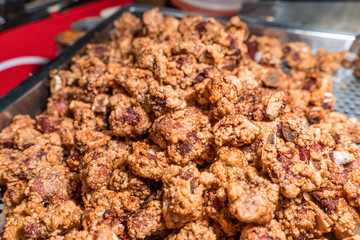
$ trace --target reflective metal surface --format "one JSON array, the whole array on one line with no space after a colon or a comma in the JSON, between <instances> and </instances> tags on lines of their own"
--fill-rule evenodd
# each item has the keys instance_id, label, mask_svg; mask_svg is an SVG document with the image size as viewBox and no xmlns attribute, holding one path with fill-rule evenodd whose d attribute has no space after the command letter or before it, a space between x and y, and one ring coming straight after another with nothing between
<instances>
[{"instance_id":1,"label":"reflective metal surface","mask_svg":"<svg viewBox=\"0 0 360 240\"><path fill-rule=\"evenodd\" d=\"M240 14L278 23L285 23L294 27L311 28L315 29L336 30L355 32L360 33L360 2L358 1L260 1L262 2L250 3L245 3L241 9Z\"/></svg>"}]
</instances>

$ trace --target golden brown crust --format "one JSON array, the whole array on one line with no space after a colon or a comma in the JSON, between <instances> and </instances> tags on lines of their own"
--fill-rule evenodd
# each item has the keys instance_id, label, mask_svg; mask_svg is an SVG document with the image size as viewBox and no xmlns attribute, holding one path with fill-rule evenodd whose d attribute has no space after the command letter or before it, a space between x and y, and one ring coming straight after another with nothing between
<instances>
[{"instance_id":1,"label":"golden brown crust","mask_svg":"<svg viewBox=\"0 0 360 240\"><path fill-rule=\"evenodd\" d=\"M52 71L47 109L33 120L27 115L14 116L11 124L0 132L0 185L7 188L3 196L7 218L2 239L97 240L136 239L239 239L278 240L327 239L333 236L338 239L358 240L360 218L358 211L360 204L360 151L356 143L360 142L360 123L358 119L348 118L334 110L335 98L332 92L332 76L346 56L346 53L331 53L321 48L315 56L306 43L294 42L282 45L278 39L265 36L249 36L249 28L237 17L233 17L225 24L201 16L187 15L180 19L165 16L156 8L144 13L142 20L126 12L115 23L114 35L106 42L89 44L82 53L72 58L67 66ZM283 71L283 63L290 67L289 71Z\"/></svg>"}]
</instances>

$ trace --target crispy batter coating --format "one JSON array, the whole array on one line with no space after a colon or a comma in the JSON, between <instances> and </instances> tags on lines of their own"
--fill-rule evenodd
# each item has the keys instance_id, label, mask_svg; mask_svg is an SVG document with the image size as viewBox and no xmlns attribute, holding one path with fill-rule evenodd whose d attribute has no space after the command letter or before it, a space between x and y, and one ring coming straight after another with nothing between
<instances>
[{"instance_id":1,"label":"crispy batter coating","mask_svg":"<svg viewBox=\"0 0 360 240\"><path fill-rule=\"evenodd\" d=\"M300 42L283 43L274 37L252 35L244 22L236 15L223 25L215 19L194 15L186 15L180 19L163 15L159 9L155 8L144 13L141 19L127 12L115 21L111 36L100 43L91 43L66 65L50 73L50 95L46 110L32 119L27 115L17 115L0 133L0 186L4 188L3 200L7 217L4 231L0 236L3 240L44 239L54 240L187 239L272 240L335 239L358 240L360 231L360 149L356 144L360 143L360 121L336 112L334 108L336 100L332 90L332 77L347 56L345 52L336 53L321 49L314 55L310 46ZM360 64L357 58L355 65L357 75Z\"/></svg>"},{"instance_id":2,"label":"crispy batter coating","mask_svg":"<svg viewBox=\"0 0 360 240\"><path fill-rule=\"evenodd\" d=\"M251 143L259 133L260 131L259 127L258 127L242 115L231 115L223 118L214 125L213 129L215 141L215 145L222 146L228 144L232 146L240 146L246 144Z\"/></svg>"},{"instance_id":3,"label":"crispy batter coating","mask_svg":"<svg viewBox=\"0 0 360 240\"><path fill-rule=\"evenodd\" d=\"M145 134L147 130L151 124L149 118L144 109L140 107L128 108L124 108L116 107L111 113L109 117L109 123L114 135L121 137L128 137L133 138Z\"/></svg>"},{"instance_id":4,"label":"crispy batter coating","mask_svg":"<svg viewBox=\"0 0 360 240\"><path fill-rule=\"evenodd\" d=\"M209 227L207 222L201 221L195 221L197 222L192 222L187 224L182 228L180 229L179 233L175 234L173 234L167 237L166 240L177 240L184 239L188 240L205 239L213 240L217 239L215 234L214 231L211 226Z\"/></svg>"},{"instance_id":5,"label":"crispy batter coating","mask_svg":"<svg viewBox=\"0 0 360 240\"><path fill-rule=\"evenodd\" d=\"M281 208L276 213L283 230L287 235L291 239L296 239L303 236L307 236L311 238L316 238L321 236L325 233L330 232L333 222L329 216L317 205L314 199L309 196L306 192L304 195L299 197L292 200L289 199L283 200Z\"/></svg>"},{"instance_id":6,"label":"crispy batter coating","mask_svg":"<svg viewBox=\"0 0 360 240\"><path fill-rule=\"evenodd\" d=\"M29 115L17 115L12 119L12 123L7 127L2 130L0 136L0 143L2 148L13 148L15 144L14 142L15 138L16 132L18 129L22 129L33 128L34 121L31 119Z\"/></svg>"},{"instance_id":7,"label":"crispy batter coating","mask_svg":"<svg viewBox=\"0 0 360 240\"><path fill-rule=\"evenodd\" d=\"M150 132L151 139L163 149L167 148L167 154L171 157L173 162L179 164L185 164L191 161L206 160L211 149L211 143L212 135L210 131L210 121L208 116L195 107L192 107L177 111L171 114L164 115L155 120Z\"/></svg>"},{"instance_id":8,"label":"crispy batter coating","mask_svg":"<svg viewBox=\"0 0 360 240\"><path fill-rule=\"evenodd\" d=\"M209 100L213 107L212 113L216 118L220 118L224 116L228 115L235 111L235 105L239 100L239 96L243 87L243 83L237 78L233 76L226 77L222 77L219 75L215 75L208 87L210 96L209 95Z\"/></svg>"},{"instance_id":9,"label":"crispy batter coating","mask_svg":"<svg viewBox=\"0 0 360 240\"><path fill-rule=\"evenodd\" d=\"M283 240L287 239L285 234L281 229L280 224L275 220L271 220L269 223L264 226L254 225L249 225L244 228L241 234L240 239L241 240L256 240L265 239L274 240L276 239Z\"/></svg>"},{"instance_id":10,"label":"crispy batter coating","mask_svg":"<svg viewBox=\"0 0 360 240\"><path fill-rule=\"evenodd\" d=\"M181 92L176 91L170 86L163 86L151 85L149 88L149 92L147 96L146 97L145 104L148 105L152 112L156 115L154 116L159 117L170 112L178 110L183 109L187 106L187 104L183 95L181 95Z\"/></svg>"},{"instance_id":11,"label":"crispy batter coating","mask_svg":"<svg viewBox=\"0 0 360 240\"><path fill-rule=\"evenodd\" d=\"M306 43L300 42L293 42L284 45L283 48L284 57L288 65L297 69L302 70L311 69L309 68L315 67L316 63L316 59L313 55L311 49Z\"/></svg>"},{"instance_id":12,"label":"crispy batter coating","mask_svg":"<svg viewBox=\"0 0 360 240\"><path fill-rule=\"evenodd\" d=\"M356 169L348 175L346 183L344 185L344 191L351 206L358 207L360 206L360 171L357 169Z\"/></svg>"},{"instance_id":13,"label":"crispy batter coating","mask_svg":"<svg viewBox=\"0 0 360 240\"><path fill-rule=\"evenodd\" d=\"M161 180L162 176L164 173L165 169L169 166L168 159L164 152L156 145L152 145L152 146L142 142L134 142L132 148L132 154L128 154L127 161L129 166L133 173L141 177L153 179L157 181Z\"/></svg>"},{"instance_id":14,"label":"crispy batter coating","mask_svg":"<svg viewBox=\"0 0 360 240\"><path fill-rule=\"evenodd\" d=\"M151 234L165 229L165 225L162 216L162 210L161 201L156 200L149 203L145 209L142 209L133 214L127 221L128 233L131 238L136 238L143 239Z\"/></svg>"},{"instance_id":15,"label":"crispy batter coating","mask_svg":"<svg viewBox=\"0 0 360 240\"><path fill-rule=\"evenodd\" d=\"M262 224L270 221L273 217L273 212L274 212L278 201L279 187L277 184L273 184L269 181L257 175L256 170L250 167L245 170L246 172L244 178L238 181L230 182L227 187L227 193L229 201L229 210L239 221L247 223L255 223Z\"/></svg>"},{"instance_id":16,"label":"crispy batter coating","mask_svg":"<svg viewBox=\"0 0 360 240\"><path fill-rule=\"evenodd\" d=\"M265 36L251 36L247 43L249 54L252 59L260 64L267 66L266 65L279 67L281 64L281 59L283 55L282 47L280 42L277 38L273 38Z\"/></svg>"},{"instance_id":17,"label":"crispy batter coating","mask_svg":"<svg viewBox=\"0 0 360 240\"><path fill-rule=\"evenodd\" d=\"M164 186L163 187L163 215L167 228L178 228L184 226L185 223L199 219L201 215L203 203L202 195L204 187L202 185L199 181L199 172L194 165L190 165L183 167L172 165L165 171L162 178Z\"/></svg>"}]
</instances>

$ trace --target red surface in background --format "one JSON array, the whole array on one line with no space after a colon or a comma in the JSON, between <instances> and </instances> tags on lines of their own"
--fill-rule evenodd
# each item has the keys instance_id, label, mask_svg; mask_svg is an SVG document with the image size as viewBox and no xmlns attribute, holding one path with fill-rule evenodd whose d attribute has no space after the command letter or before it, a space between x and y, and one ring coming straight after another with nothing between
<instances>
[{"instance_id":1,"label":"red surface in background","mask_svg":"<svg viewBox=\"0 0 360 240\"><path fill-rule=\"evenodd\" d=\"M48 18L14 28L1 33L0 34L0 64L4 61L18 57L29 56L38 56L50 59L55 58L55 44L54 37L59 33L70 28L70 26L73 22L86 17L99 16L100 11L106 8L114 6L127 4L132 2L132 0L103 0L86 4L64 12L58 13L54 13ZM10 90L26 78L40 67L39 65L23 65L21 66L13 67L0 72L0 96L1 96Z\"/></svg>"}]
</instances>

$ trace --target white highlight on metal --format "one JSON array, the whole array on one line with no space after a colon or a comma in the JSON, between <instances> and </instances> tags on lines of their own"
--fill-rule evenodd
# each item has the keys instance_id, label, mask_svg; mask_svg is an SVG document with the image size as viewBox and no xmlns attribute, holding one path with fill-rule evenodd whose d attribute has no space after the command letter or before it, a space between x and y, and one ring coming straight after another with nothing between
<instances>
[{"instance_id":1,"label":"white highlight on metal","mask_svg":"<svg viewBox=\"0 0 360 240\"><path fill-rule=\"evenodd\" d=\"M0 72L17 66L26 65L30 65L28 64L35 65L42 65L46 64L49 60L48 58L37 56L23 56L25 57L20 57L14 58L1 62L0 63Z\"/></svg>"}]
</instances>

